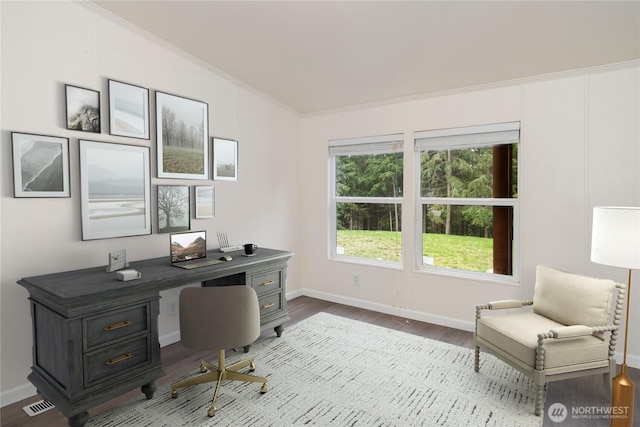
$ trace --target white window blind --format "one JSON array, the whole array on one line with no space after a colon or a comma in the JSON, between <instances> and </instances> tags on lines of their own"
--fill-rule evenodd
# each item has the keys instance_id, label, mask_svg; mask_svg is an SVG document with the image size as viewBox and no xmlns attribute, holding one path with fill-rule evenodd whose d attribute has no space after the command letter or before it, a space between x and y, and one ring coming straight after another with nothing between
<instances>
[{"instance_id":1,"label":"white window blind","mask_svg":"<svg viewBox=\"0 0 640 427\"><path fill-rule=\"evenodd\" d=\"M398 152L402 151L403 147L403 134L393 134L387 135L368 137L334 140L329 141L329 149L331 155L347 155L354 154L358 155L371 154L378 154Z\"/></svg>"},{"instance_id":2,"label":"white window blind","mask_svg":"<svg viewBox=\"0 0 640 427\"><path fill-rule=\"evenodd\" d=\"M520 138L520 122L505 123L436 130L414 132L415 146L415 151L476 148L504 144L518 143Z\"/></svg>"}]
</instances>

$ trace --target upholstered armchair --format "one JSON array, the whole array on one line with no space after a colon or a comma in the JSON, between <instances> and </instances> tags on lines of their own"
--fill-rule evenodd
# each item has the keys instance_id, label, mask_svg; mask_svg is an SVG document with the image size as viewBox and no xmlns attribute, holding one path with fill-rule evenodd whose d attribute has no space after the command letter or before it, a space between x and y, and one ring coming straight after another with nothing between
<instances>
[{"instance_id":1,"label":"upholstered armchair","mask_svg":"<svg viewBox=\"0 0 640 427\"><path fill-rule=\"evenodd\" d=\"M614 354L620 317L623 304L625 286L610 280L598 279L565 272L538 265L537 270L533 301L501 300L477 306L474 338L475 350L475 372L479 371L481 349L495 356L532 379L536 387L534 415L540 415L544 407L547 383L554 381L589 375L602 374L606 396L611 397L611 381L617 371ZM610 313L615 297L615 314L610 322ZM491 315L483 315L483 310L488 310Z\"/></svg>"}]
</instances>

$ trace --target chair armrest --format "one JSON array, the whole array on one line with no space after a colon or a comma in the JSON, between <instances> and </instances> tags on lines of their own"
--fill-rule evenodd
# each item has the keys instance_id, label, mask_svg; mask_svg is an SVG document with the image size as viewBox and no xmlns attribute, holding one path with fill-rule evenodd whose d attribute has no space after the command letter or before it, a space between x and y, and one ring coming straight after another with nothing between
<instances>
[{"instance_id":1,"label":"chair armrest","mask_svg":"<svg viewBox=\"0 0 640 427\"><path fill-rule=\"evenodd\" d=\"M514 300L497 300L499 301L494 301L487 303L488 309L493 310L502 309L519 308L526 305L526 301Z\"/></svg>"},{"instance_id":2,"label":"chair armrest","mask_svg":"<svg viewBox=\"0 0 640 427\"><path fill-rule=\"evenodd\" d=\"M475 320L476 328L476 334L478 322L481 317L481 311L486 309L491 310L505 309L514 308L519 308L525 306L532 305L534 301L505 300L496 301L490 302L486 304L476 306L476 322Z\"/></svg>"},{"instance_id":3,"label":"chair armrest","mask_svg":"<svg viewBox=\"0 0 640 427\"><path fill-rule=\"evenodd\" d=\"M591 335L594 333L593 328L583 325L571 325L573 326L568 326L556 328L549 331L553 336L551 337L557 339L568 338Z\"/></svg>"},{"instance_id":4,"label":"chair armrest","mask_svg":"<svg viewBox=\"0 0 640 427\"><path fill-rule=\"evenodd\" d=\"M609 331L612 331L612 336L609 342L609 357L613 357L613 353L615 350L615 334L618 328L618 325L607 325L590 327L583 325L573 325L556 328L547 332L538 334L538 343L536 353L536 370L544 370L544 360L545 356L544 341L548 339L559 339L582 336L595 335Z\"/></svg>"},{"instance_id":5,"label":"chair armrest","mask_svg":"<svg viewBox=\"0 0 640 427\"><path fill-rule=\"evenodd\" d=\"M518 308L529 305L533 305L533 301L506 300L499 300L497 301L493 301L482 305L476 306L476 311L479 312L480 310L487 309L492 310L503 309Z\"/></svg>"}]
</instances>

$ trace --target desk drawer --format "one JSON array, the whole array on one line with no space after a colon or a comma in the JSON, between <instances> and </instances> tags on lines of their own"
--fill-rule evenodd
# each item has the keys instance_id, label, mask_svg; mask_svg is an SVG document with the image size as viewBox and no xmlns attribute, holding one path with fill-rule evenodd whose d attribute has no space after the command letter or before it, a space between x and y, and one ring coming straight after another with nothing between
<instances>
[{"instance_id":1,"label":"desk drawer","mask_svg":"<svg viewBox=\"0 0 640 427\"><path fill-rule=\"evenodd\" d=\"M283 296L281 291L277 293L259 297L260 318L262 320L278 312L282 311L283 307Z\"/></svg>"},{"instance_id":2,"label":"desk drawer","mask_svg":"<svg viewBox=\"0 0 640 427\"><path fill-rule=\"evenodd\" d=\"M150 351L149 335L145 335L140 337L111 346L102 350L90 353L84 355L84 359L85 387L89 387L103 380L108 379L124 372L149 363Z\"/></svg>"},{"instance_id":3,"label":"desk drawer","mask_svg":"<svg viewBox=\"0 0 640 427\"><path fill-rule=\"evenodd\" d=\"M282 289L282 270L275 270L261 273L251 276L251 285L259 296L270 292Z\"/></svg>"},{"instance_id":4,"label":"desk drawer","mask_svg":"<svg viewBox=\"0 0 640 427\"><path fill-rule=\"evenodd\" d=\"M145 304L121 310L113 311L96 316L83 319L83 325L85 341L85 350L90 349L98 345L122 338L140 332L149 330L148 304Z\"/></svg>"}]
</instances>

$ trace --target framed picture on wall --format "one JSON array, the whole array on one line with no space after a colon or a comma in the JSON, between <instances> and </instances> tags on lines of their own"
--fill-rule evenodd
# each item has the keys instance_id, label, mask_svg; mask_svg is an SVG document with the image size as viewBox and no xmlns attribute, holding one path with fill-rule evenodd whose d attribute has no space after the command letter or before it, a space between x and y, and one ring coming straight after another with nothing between
<instances>
[{"instance_id":1,"label":"framed picture on wall","mask_svg":"<svg viewBox=\"0 0 640 427\"><path fill-rule=\"evenodd\" d=\"M101 133L100 108L100 92L93 90L70 85L65 85L66 114L66 129L97 133Z\"/></svg>"},{"instance_id":2,"label":"framed picture on wall","mask_svg":"<svg viewBox=\"0 0 640 427\"><path fill-rule=\"evenodd\" d=\"M14 197L18 198L27 197L61 198L70 197L69 172L69 138L12 132L13 167L14 177Z\"/></svg>"},{"instance_id":3,"label":"framed picture on wall","mask_svg":"<svg viewBox=\"0 0 640 427\"><path fill-rule=\"evenodd\" d=\"M190 194L188 186L174 185L157 185L158 223L158 233L168 233L186 231L190 229Z\"/></svg>"},{"instance_id":4,"label":"framed picture on wall","mask_svg":"<svg viewBox=\"0 0 640 427\"><path fill-rule=\"evenodd\" d=\"M149 110L149 90L145 88L113 80L108 80L109 110L109 133L113 135L144 139L150 139Z\"/></svg>"},{"instance_id":5,"label":"framed picture on wall","mask_svg":"<svg viewBox=\"0 0 640 427\"><path fill-rule=\"evenodd\" d=\"M194 186L195 202L195 219L206 219L215 217L215 188L212 186Z\"/></svg>"},{"instance_id":6,"label":"framed picture on wall","mask_svg":"<svg viewBox=\"0 0 640 427\"><path fill-rule=\"evenodd\" d=\"M82 240L88 240L151 234L150 169L150 147L79 140L80 158L80 175Z\"/></svg>"},{"instance_id":7,"label":"framed picture on wall","mask_svg":"<svg viewBox=\"0 0 640 427\"><path fill-rule=\"evenodd\" d=\"M231 181L237 181L238 177L238 145L237 141L228 139L213 137L213 176L214 180Z\"/></svg>"},{"instance_id":8,"label":"framed picture on wall","mask_svg":"<svg viewBox=\"0 0 640 427\"><path fill-rule=\"evenodd\" d=\"M209 179L208 120L208 104L202 102L160 92L156 92L157 158L158 178L203 179Z\"/></svg>"}]
</instances>

